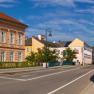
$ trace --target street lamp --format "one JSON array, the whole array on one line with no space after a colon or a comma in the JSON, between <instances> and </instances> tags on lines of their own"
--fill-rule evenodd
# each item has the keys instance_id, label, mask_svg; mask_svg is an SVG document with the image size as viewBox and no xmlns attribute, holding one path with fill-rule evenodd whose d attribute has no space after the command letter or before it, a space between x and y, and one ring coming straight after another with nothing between
<instances>
[{"instance_id":1,"label":"street lamp","mask_svg":"<svg viewBox=\"0 0 94 94\"><path fill-rule=\"evenodd\" d=\"M47 64L47 50L48 44L47 46L48 42L47 44L48 40L48 36L51 37L52 35L51 30L50 29L46 29L45 32L45 36L46 40L45 41L46 53L46 69L48 67Z\"/></svg>"},{"instance_id":2,"label":"street lamp","mask_svg":"<svg viewBox=\"0 0 94 94\"><path fill-rule=\"evenodd\" d=\"M52 35L52 34L50 29L46 29L45 31L46 43L48 40L48 36L51 37Z\"/></svg>"}]
</instances>

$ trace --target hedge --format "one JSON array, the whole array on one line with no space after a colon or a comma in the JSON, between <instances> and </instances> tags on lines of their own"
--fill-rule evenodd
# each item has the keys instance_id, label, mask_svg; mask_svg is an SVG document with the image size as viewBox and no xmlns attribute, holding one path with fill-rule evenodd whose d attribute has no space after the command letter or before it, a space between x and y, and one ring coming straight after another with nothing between
<instances>
[{"instance_id":1,"label":"hedge","mask_svg":"<svg viewBox=\"0 0 94 94\"><path fill-rule=\"evenodd\" d=\"M34 64L36 63L23 62L0 62L0 66L1 70L3 68L16 68L29 67L39 66L39 64L38 63Z\"/></svg>"}]
</instances>

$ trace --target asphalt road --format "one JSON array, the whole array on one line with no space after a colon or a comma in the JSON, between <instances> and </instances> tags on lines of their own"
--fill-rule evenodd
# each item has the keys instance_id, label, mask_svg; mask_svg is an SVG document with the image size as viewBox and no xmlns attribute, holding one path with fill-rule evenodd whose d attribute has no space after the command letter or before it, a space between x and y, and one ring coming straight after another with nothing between
<instances>
[{"instance_id":1,"label":"asphalt road","mask_svg":"<svg viewBox=\"0 0 94 94\"><path fill-rule=\"evenodd\" d=\"M85 68L79 67L70 68L64 69L60 68L52 69L42 70L33 72L31 71L23 73L16 73L4 74L0 74L0 94L80 94L81 91L88 85L90 81L90 78L93 74L94 76L94 66L92 65L93 66L83 67Z\"/></svg>"}]
</instances>

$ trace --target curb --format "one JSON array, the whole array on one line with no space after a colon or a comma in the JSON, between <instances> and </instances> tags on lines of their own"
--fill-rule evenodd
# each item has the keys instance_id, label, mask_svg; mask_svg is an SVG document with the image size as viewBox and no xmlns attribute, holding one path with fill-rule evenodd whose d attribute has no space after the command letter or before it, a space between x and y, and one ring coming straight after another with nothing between
<instances>
[{"instance_id":1,"label":"curb","mask_svg":"<svg viewBox=\"0 0 94 94\"><path fill-rule=\"evenodd\" d=\"M94 94L94 91L92 92L92 90L94 90L94 87L92 89L93 83L89 83L88 86L80 94ZM91 92L92 92L92 93Z\"/></svg>"}]
</instances>

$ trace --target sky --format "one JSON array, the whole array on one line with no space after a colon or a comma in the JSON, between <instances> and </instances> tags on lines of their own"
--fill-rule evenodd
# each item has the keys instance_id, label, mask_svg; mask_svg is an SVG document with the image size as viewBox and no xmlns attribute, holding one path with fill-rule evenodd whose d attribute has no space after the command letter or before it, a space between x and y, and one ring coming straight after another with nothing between
<instances>
[{"instance_id":1,"label":"sky","mask_svg":"<svg viewBox=\"0 0 94 94\"><path fill-rule=\"evenodd\" d=\"M94 0L0 0L0 11L5 13L15 18L28 25L28 27L26 30L26 35L29 37L34 36L32 35L45 34L45 33L46 30L51 31L52 35L52 37L49 37L48 35L48 40L53 41L59 41L59 40L63 41L67 41L72 40L76 38L80 38L80 39L85 41L89 44L93 46L94 46Z\"/></svg>"}]
</instances>

